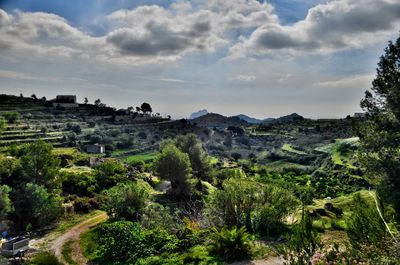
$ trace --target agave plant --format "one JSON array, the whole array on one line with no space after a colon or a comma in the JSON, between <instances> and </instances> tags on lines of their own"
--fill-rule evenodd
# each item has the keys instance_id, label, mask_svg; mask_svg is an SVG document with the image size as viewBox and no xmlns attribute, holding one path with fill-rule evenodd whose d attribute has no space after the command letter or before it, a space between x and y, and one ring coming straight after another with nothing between
<instances>
[{"instance_id":1,"label":"agave plant","mask_svg":"<svg viewBox=\"0 0 400 265\"><path fill-rule=\"evenodd\" d=\"M234 227L230 229L225 227L220 230L214 229L214 232L211 236L210 248L210 252L223 258L229 261L240 260L248 258L251 256L251 237L244 226L240 228Z\"/></svg>"}]
</instances>

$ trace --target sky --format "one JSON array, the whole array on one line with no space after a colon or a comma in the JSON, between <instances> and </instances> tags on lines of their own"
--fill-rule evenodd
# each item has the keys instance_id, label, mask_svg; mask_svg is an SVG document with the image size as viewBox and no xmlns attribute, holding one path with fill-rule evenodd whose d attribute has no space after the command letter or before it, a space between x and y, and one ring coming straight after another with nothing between
<instances>
[{"instance_id":1,"label":"sky","mask_svg":"<svg viewBox=\"0 0 400 265\"><path fill-rule=\"evenodd\" d=\"M399 36L400 24L400 0L269 0L265 1L249 0L153 0L149 1L139 0L0 0L0 93L54 98L57 94L76 94L81 102L86 96L91 103L98 98L108 105L119 108L139 105L143 102L151 103L154 111L177 118L188 117L191 113L205 108L209 111L228 115L245 114L258 118L277 117L295 112L310 118L338 118L361 111L359 103L375 76L377 62L389 40L394 40Z\"/></svg>"}]
</instances>

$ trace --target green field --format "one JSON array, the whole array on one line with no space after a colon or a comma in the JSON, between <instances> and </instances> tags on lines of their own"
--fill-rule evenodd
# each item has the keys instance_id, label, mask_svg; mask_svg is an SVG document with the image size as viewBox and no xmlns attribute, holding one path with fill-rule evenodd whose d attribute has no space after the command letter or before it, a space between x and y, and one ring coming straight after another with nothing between
<instances>
[{"instance_id":1,"label":"green field","mask_svg":"<svg viewBox=\"0 0 400 265\"><path fill-rule=\"evenodd\" d=\"M137 154L129 156L126 158L124 160L129 163L141 161L146 162L152 161L156 158L157 154L157 152L147 152L149 153L145 153Z\"/></svg>"},{"instance_id":2,"label":"green field","mask_svg":"<svg viewBox=\"0 0 400 265\"><path fill-rule=\"evenodd\" d=\"M282 146L281 150L292 153L300 155L306 155L307 153L303 151L297 150L291 145L286 143Z\"/></svg>"}]
</instances>

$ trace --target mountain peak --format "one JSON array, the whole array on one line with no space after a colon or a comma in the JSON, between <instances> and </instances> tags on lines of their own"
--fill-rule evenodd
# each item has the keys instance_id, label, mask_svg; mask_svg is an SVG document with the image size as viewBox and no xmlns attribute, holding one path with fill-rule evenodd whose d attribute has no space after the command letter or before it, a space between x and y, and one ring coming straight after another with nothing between
<instances>
[{"instance_id":1,"label":"mountain peak","mask_svg":"<svg viewBox=\"0 0 400 265\"><path fill-rule=\"evenodd\" d=\"M209 112L208 113L207 109L204 109L200 110L191 114L189 118L190 120L195 119L208 114Z\"/></svg>"}]
</instances>

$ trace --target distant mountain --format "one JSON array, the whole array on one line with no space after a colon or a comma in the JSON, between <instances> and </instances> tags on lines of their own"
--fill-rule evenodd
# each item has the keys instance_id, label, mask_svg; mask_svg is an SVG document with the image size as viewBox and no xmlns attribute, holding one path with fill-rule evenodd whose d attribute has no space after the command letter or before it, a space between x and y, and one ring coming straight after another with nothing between
<instances>
[{"instance_id":1,"label":"distant mountain","mask_svg":"<svg viewBox=\"0 0 400 265\"><path fill-rule=\"evenodd\" d=\"M205 109L201 110L200 110L191 114L189 118L191 120L195 119L208 114L209 112Z\"/></svg>"},{"instance_id":2,"label":"distant mountain","mask_svg":"<svg viewBox=\"0 0 400 265\"><path fill-rule=\"evenodd\" d=\"M240 115L232 116L233 117L237 117L242 120L248 122L246 123L254 124L258 124L262 122L262 120L256 118L250 117L246 115L242 114L238 114Z\"/></svg>"},{"instance_id":3,"label":"distant mountain","mask_svg":"<svg viewBox=\"0 0 400 265\"><path fill-rule=\"evenodd\" d=\"M195 122L198 126L207 127L223 127L225 128L231 126L247 126L248 124L246 121L242 120L238 117L234 116L235 117L228 117L215 113L209 113L207 114L199 117L190 121L190 122L194 124Z\"/></svg>"},{"instance_id":4,"label":"distant mountain","mask_svg":"<svg viewBox=\"0 0 400 265\"><path fill-rule=\"evenodd\" d=\"M276 119L272 118L268 118L264 119L263 120L251 117L243 114L240 114L232 117L237 117L242 120L248 122L246 123L254 124L267 123L272 121Z\"/></svg>"},{"instance_id":5,"label":"distant mountain","mask_svg":"<svg viewBox=\"0 0 400 265\"><path fill-rule=\"evenodd\" d=\"M302 120L305 118L296 113L292 113L292 114L280 117L276 119L267 119L263 121L263 124L276 123L287 123Z\"/></svg>"},{"instance_id":6,"label":"distant mountain","mask_svg":"<svg viewBox=\"0 0 400 265\"><path fill-rule=\"evenodd\" d=\"M276 120L273 118L267 118L263 120L262 123L270 123Z\"/></svg>"}]
</instances>

